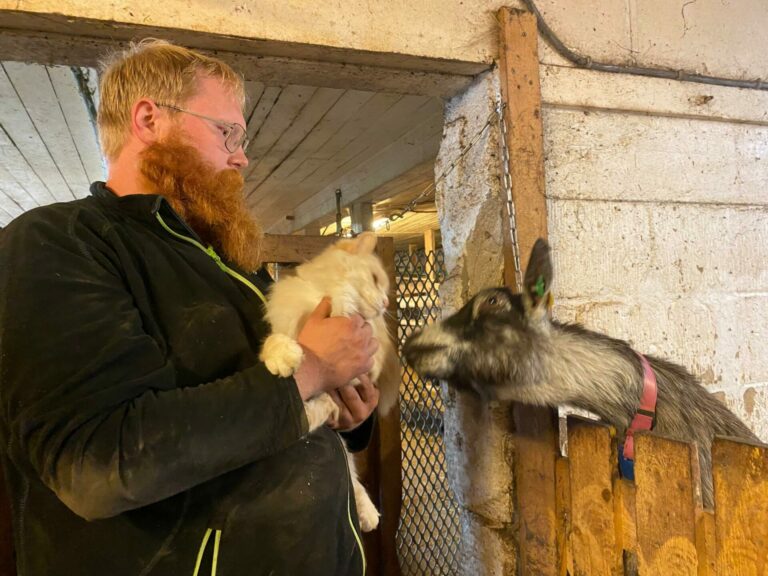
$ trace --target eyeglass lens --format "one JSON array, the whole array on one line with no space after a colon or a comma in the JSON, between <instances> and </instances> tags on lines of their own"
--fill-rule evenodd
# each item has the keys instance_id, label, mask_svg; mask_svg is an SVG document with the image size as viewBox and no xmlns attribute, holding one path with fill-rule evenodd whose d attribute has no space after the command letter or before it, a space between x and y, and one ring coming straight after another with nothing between
<instances>
[{"instance_id":1,"label":"eyeglass lens","mask_svg":"<svg viewBox=\"0 0 768 576\"><path fill-rule=\"evenodd\" d=\"M249 142L246 136L246 131L238 124L234 124L227 137L225 143L227 150L232 153L236 152L241 145L245 151Z\"/></svg>"}]
</instances>

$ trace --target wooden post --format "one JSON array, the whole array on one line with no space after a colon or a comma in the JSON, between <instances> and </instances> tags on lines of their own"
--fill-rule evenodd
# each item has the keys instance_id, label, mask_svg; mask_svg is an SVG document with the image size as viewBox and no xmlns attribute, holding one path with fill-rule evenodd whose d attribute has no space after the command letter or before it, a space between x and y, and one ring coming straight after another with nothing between
<instances>
[{"instance_id":1,"label":"wooden post","mask_svg":"<svg viewBox=\"0 0 768 576\"><path fill-rule=\"evenodd\" d=\"M636 530L639 571L644 576L665 576L671 574L696 576L699 572L698 552L696 545L696 512L699 477L698 460L695 447L686 443L647 433L640 433L636 435L635 460L636 502Z\"/></svg>"},{"instance_id":2,"label":"wooden post","mask_svg":"<svg viewBox=\"0 0 768 576\"><path fill-rule=\"evenodd\" d=\"M573 575L578 576L618 576L623 573L621 552L618 541L620 534L617 528L613 488L617 475L617 444L613 430L606 426L573 417L568 419L568 444L572 511L570 543L573 556Z\"/></svg>"},{"instance_id":3,"label":"wooden post","mask_svg":"<svg viewBox=\"0 0 768 576\"><path fill-rule=\"evenodd\" d=\"M436 248L436 237L435 230L431 229L428 229L423 232L424 238L424 247L425 253L434 252Z\"/></svg>"},{"instance_id":4,"label":"wooden post","mask_svg":"<svg viewBox=\"0 0 768 576\"><path fill-rule=\"evenodd\" d=\"M714 441L712 452L716 527L716 574L720 576L765 575L768 571L768 467L768 445L719 438Z\"/></svg>"},{"instance_id":5,"label":"wooden post","mask_svg":"<svg viewBox=\"0 0 768 576\"><path fill-rule=\"evenodd\" d=\"M435 230L429 229L424 231L424 240L425 262L427 276L431 286L435 286L435 281L436 277L435 270L437 260L435 252L436 248L436 237Z\"/></svg>"},{"instance_id":6,"label":"wooden post","mask_svg":"<svg viewBox=\"0 0 768 576\"><path fill-rule=\"evenodd\" d=\"M379 539L381 576L400 576L400 570L396 547L396 535L399 524L402 496L401 473L401 444L399 403L397 403L387 415L378 419L377 435L372 440L377 452L377 474L379 481L378 493L379 497L378 502L381 518L380 525L376 533ZM396 346L398 337L397 314L395 255L394 238L378 237L377 252L382 260L390 280L391 293L389 299L389 308L388 327Z\"/></svg>"},{"instance_id":7,"label":"wooden post","mask_svg":"<svg viewBox=\"0 0 768 576\"><path fill-rule=\"evenodd\" d=\"M499 11L500 31L500 79L502 96L506 104L504 112L509 160L508 170L510 175L520 262L523 271L536 238L547 238L547 225L544 183L543 138L536 17L531 13L503 8ZM556 464L558 453L557 419L552 410L515 405L513 409L516 452L514 466L517 508L520 530L518 536L518 564L521 574L558 575L558 563L565 555L558 550L556 511ZM506 284L514 287L516 274L512 246L509 205L505 200L503 217L505 277Z\"/></svg>"}]
</instances>

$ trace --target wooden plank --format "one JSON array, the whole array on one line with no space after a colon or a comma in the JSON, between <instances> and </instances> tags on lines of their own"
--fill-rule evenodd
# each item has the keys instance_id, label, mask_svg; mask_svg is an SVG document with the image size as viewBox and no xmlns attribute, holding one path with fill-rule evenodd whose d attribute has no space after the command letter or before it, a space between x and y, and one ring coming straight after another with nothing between
<instances>
[{"instance_id":1,"label":"wooden plank","mask_svg":"<svg viewBox=\"0 0 768 576\"><path fill-rule=\"evenodd\" d=\"M248 122L257 106L265 89L265 86L263 82L256 81L244 80L244 88L246 99L244 110L244 116L246 120L246 128L248 128Z\"/></svg>"},{"instance_id":2,"label":"wooden plank","mask_svg":"<svg viewBox=\"0 0 768 576\"><path fill-rule=\"evenodd\" d=\"M222 59L243 75L246 80L285 85L290 84L404 94L421 94L441 98L450 98L467 88L478 74L489 69L490 65L484 62L472 62L379 53L367 50L335 49L329 46L314 46L258 40L186 30L173 30L148 26L123 26L105 25L100 38L93 28L99 24L93 21L81 22L86 31L73 33L79 24L65 18L57 32L40 32L58 15L45 13L43 22L36 22L33 30L21 30L7 23L8 12L4 12L0 33L0 61L31 61L49 65L97 66L99 59L115 50L126 49L128 41L146 37L163 38ZM281 56L270 52L293 53L310 51L306 58L299 56ZM337 53L336 60L328 56Z\"/></svg>"},{"instance_id":3,"label":"wooden plank","mask_svg":"<svg viewBox=\"0 0 768 576\"><path fill-rule=\"evenodd\" d=\"M547 236L547 221L538 217L544 205L543 146L540 109L541 105L538 75L539 62L537 48L538 37L535 18L532 14L502 8L497 15L500 25L500 73L503 98L508 104L504 111L508 128L506 143L510 153L509 162L510 177L516 211L515 228L526 233L517 235L520 260L529 253L536 238ZM515 438L526 438L515 455L514 469L519 513L521 519L518 562L523 574L557 574L558 559L563 556L555 544L556 523L555 466L558 450L557 416L550 408L524 408L518 405L513 408L515 420ZM504 276L508 286L515 286L515 262L511 230L511 210L507 202L503 202L504 209L502 218L504 266ZM575 506L581 496L581 487L574 483L574 460L571 460L571 495ZM573 545L574 572L578 574L585 562L577 563L580 549ZM574 532L580 529L574 520ZM576 464L576 473L582 470Z\"/></svg>"},{"instance_id":4,"label":"wooden plank","mask_svg":"<svg viewBox=\"0 0 768 576\"><path fill-rule=\"evenodd\" d=\"M358 109L356 113L339 129L316 151L306 159L286 178L274 190L280 194L289 193L298 198L306 198L320 189L320 184L308 176L324 166L332 153L341 148L360 134L370 125L370 118L377 118L383 114L402 97L396 94L377 94ZM293 229L301 228L316 217L313 217Z\"/></svg>"},{"instance_id":5,"label":"wooden plank","mask_svg":"<svg viewBox=\"0 0 768 576\"><path fill-rule=\"evenodd\" d=\"M518 247L521 269L525 270L531 250L537 238L542 237L546 238L547 228L544 170L543 135L541 112L541 92L539 75L538 40L536 17L528 12L502 8L499 12L501 27L500 50L500 71L502 96L506 105L504 112L508 135L507 144L509 151L509 170L512 183L512 197L517 214L516 222ZM505 280L509 286L515 286L513 264L508 261L511 255L510 250L505 250ZM509 239L508 228L505 232L505 243Z\"/></svg>"},{"instance_id":6,"label":"wooden plank","mask_svg":"<svg viewBox=\"0 0 768 576\"><path fill-rule=\"evenodd\" d=\"M311 133L333 105L337 102L344 92L338 89L324 88L318 88L285 130L281 133L276 141L266 154L254 157L248 170L244 192L247 198L266 178L268 178L287 156Z\"/></svg>"},{"instance_id":7,"label":"wooden plank","mask_svg":"<svg viewBox=\"0 0 768 576\"><path fill-rule=\"evenodd\" d=\"M257 161L266 155L283 133L294 121L296 117L312 98L317 88L306 86L291 85L283 89L258 130L254 135L248 149L248 157L253 158Z\"/></svg>"},{"instance_id":8,"label":"wooden plank","mask_svg":"<svg viewBox=\"0 0 768 576\"><path fill-rule=\"evenodd\" d=\"M397 402L388 414L378 419L378 436L377 440L378 452L379 500L381 519L379 530L381 558L381 576L400 576L400 570L396 544L396 536L399 525L402 499L401 470L400 406ZM393 239L379 237L377 243L377 253L382 260L390 281L389 312L387 319L389 333L396 341L397 337L397 313L395 251Z\"/></svg>"},{"instance_id":9,"label":"wooden plank","mask_svg":"<svg viewBox=\"0 0 768 576\"><path fill-rule=\"evenodd\" d=\"M715 519L714 512L701 509L696 511L696 545L699 561L699 567L698 576L714 576L716 573L716 548Z\"/></svg>"},{"instance_id":10,"label":"wooden plank","mask_svg":"<svg viewBox=\"0 0 768 576\"><path fill-rule=\"evenodd\" d=\"M246 132L250 140L253 140L261 128L265 120L269 114L282 91L281 87L267 87L260 96L258 101L249 115L246 119ZM250 158L253 157L250 145L246 155Z\"/></svg>"},{"instance_id":11,"label":"wooden plank","mask_svg":"<svg viewBox=\"0 0 768 576\"><path fill-rule=\"evenodd\" d=\"M559 568L557 572L559 576L566 576L574 573L572 548L570 543L571 535L571 510L572 506L571 495L569 462L567 458L559 457L556 462L556 478L557 546L559 554Z\"/></svg>"},{"instance_id":12,"label":"wooden plank","mask_svg":"<svg viewBox=\"0 0 768 576\"><path fill-rule=\"evenodd\" d=\"M85 171L86 177L89 182L106 180L106 165L102 157L95 124L95 119L91 119L72 70L68 67L55 66L47 68L48 74L73 142ZM90 72L95 75L95 70Z\"/></svg>"},{"instance_id":13,"label":"wooden plank","mask_svg":"<svg viewBox=\"0 0 768 576\"><path fill-rule=\"evenodd\" d=\"M345 125L352 115L375 96L372 92L352 91L346 91L308 135L290 154L249 196L249 201L254 205L276 193L281 189L292 188L294 184L301 179L299 168L307 160L320 153L330 138Z\"/></svg>"},{"instance_id":14,"label":"wooden plank","mask_svg":"<svg viewBox=\"0 0 768 576\"><path fill-rule=\"evenodd\" d=\"M336 242L338 238L334 236L309 236L277 235L265 234L262 242L261 253L263 262L292 263L302 263L317 255L328 246Z\"/></svg>"},{"instance_id":15,"label":"wooden plank","mask_svg":"<svg viewBox=\"0 0 768 576\"><path fill-rule=\"evenodd\" d=\"M83 197L89 194L90 183L86 174L83 161L76 146L46 68L38 65L15 62L6 62L4 66L9 79L17 92L45 148L52 158L71 193L70 199Z\"/></svg>"},{"instance_id":16,"label":"wooden plank","mask_svg":"<svg viewBox=\"0 0 768 576\"><path fill-rule=\"evenodd\" d=\"M8 210L4 204L0 204L0 227L4 227L13 220L15 216Z\"/></svg>"},{"instance_id":17,"label":"wooden plank","mask_svg":"<svg viewBox=\"0 0 768 576\"><path fill-rule=\"evenodd\" d=\"M618 538L618 548L631 555L635 555L637 546L636 513L636 492L635 485L630 481L616 477L614 481L613 491L616 517L616 522Z\"/></svg>"},{"instance_id":18,"label":"wooden plank","mask_svg":"<svg viewBox=\"0 0 768 576\"><path fill-rule=\"evenodd\" d=\"M558 575L558 562L561 556L557 546L557 494L556 467L559 451L556 414L553 410L516 404L512 407L515 424L514 444L515 448L514 471L519 525L517 562L522 575Z\"/></svg>"},{"instance_id":19,"label":"wooden plank","mask_svg":"<svg viewBox=\"0 0 768 576\"><path fill-rule=\"evenodd\" d=\"M636 435L635 448L635 468L638 564L641 576L697 575L698 571L698 555L696 547L696 493L700 494L697 454L694 447L685 443L646 433Z\"/></svg>"},{"instance_id":20,"label":"wooden plank","mask_svg":"<svg viewBox=\"0 0 768 576\"><path fill-rule=\"evenodd\" d=\"M0 131L0 150L1 160L6 169L34 197L39 206L53 202L71 200L73 197L64 179L39 136L36 128L28 114L5 70L4 64L0 64Z\"/></svg>"},{"instance_id":21,"label":"wooden plank","mask_svg":"<svg viewBox=\"0 0 768 576\"><path fill-rule=\"evenodd\" d=\"M334 190L340 188L343 192L342 202L346 205L366 195L404 172L436 157L439 146L443 125L442 116L429 116L420 123L359 165L340 175L325 188L297 205L290 204L292 196L280 197L281 204L279 209L269 214L270 219L293 209L295 215L294 226L299 229L313 220L335 212L335 203Z\"/></svg>"},{"instance_id":22,"label":"wooden plank","mask_svg":"<svg viewBox=\"0 0 768 576\"><path fill-rule=\"evenodd\" d=\"M598 576L605 575L618 576L623 574L623 564L620 549L619 531L616 522L613 488L618 475L617 468L618 457L615 433L612 428L574 417L568 417L568 457L569 461L572 510L571 545L573 552L573 576Z\"/></svg>"},{"instance_id":23,"label":"wooden plank","mask_svg":"<svg viewBox=\"0 0 768 576\"><path fill-rule=\"evenodd\" d=\"M719 576L748 576L768 574L768 446L725 439L716 439L712 450L714 485L717 553L716 572Z\"/></svg>"},{"instance_id":24,"label":"wooden plank","mask_svg":"<svg viewBox=\"0 0 768 576\"><path fill-rule=\"evenodd\" d=\"M7 213L16 216L38 205L35 200L23 186L17 182L9 172L0 164L0 203Z\"/></svg>"},{"instance_id":25,"label":"wooden plank","mask_svg":"<svg viewBox=\"0 0 768 576\"><path fill-rule=\"evenodd\" d=\"M318 188L326 185L370 157L409 130L417 123L421 123L432 114L438 114L442 117L442 106L435 101L422 96L403 96L382 115L361 118L355 127L349 123L331 139L318 156L326 160L318 169L306 176Z\"/></svg>"}]
</instances>

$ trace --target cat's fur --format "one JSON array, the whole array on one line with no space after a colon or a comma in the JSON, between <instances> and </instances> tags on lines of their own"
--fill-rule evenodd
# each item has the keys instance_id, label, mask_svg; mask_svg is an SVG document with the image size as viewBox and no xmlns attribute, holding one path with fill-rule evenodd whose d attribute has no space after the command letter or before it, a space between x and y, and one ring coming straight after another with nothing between
<instances>
[{"instance_id":1,"label":"cat's fur","mask_svg":"<svg viewBox=\"0 0 768 576\"><path fill-rule=\"evenodd\" d=\"M272 333L265 341L259 356L272 373L287 376L292 375L302 361L303 351L296 339L306 319L325 295L331 298L332 316L348 316L359 313L371 326L373 335L379 342L370 376L380 391L379 412L385 415L397 402L400 382L399 361L387 329L384 316L388 303L389 279L380 260L375 254L376 236L370 232L365 232L353 239L341 239L311 260L298 266L294 275L280 280L273 286L266 305L266 318L271 325ZM378 524L379 514L367 493L357 478L353 457L347 454L362 531L372 531ZM305 403L310 433L327 422L338 417L338 407L327 393L322 393Z\"/></svg>"}]
</instances>

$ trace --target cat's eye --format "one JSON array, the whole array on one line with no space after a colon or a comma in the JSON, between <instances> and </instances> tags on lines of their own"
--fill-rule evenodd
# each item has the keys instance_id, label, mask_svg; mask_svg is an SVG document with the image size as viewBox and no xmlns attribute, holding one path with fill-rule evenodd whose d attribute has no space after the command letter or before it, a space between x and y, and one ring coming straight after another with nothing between
<instances>
[{"instance_id":1,"label":"cat's eye","mask_svg":"<svg viewBox=\"0 0 768 576\"><path fill-rule=\"evenodd\" d=\"M374 274L372 274L373 282L374 280L374 285L378 287L379 286L379 282L378 277Z\"/></svg>"}]
</instances>

